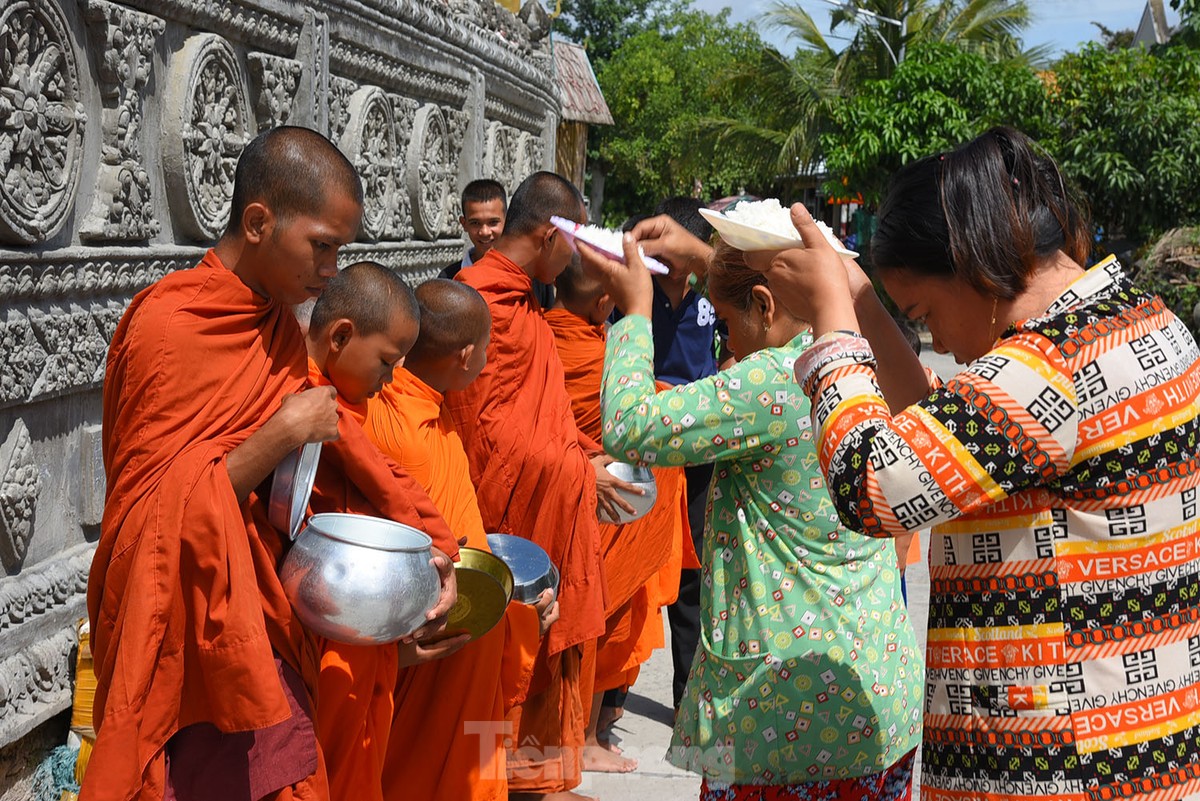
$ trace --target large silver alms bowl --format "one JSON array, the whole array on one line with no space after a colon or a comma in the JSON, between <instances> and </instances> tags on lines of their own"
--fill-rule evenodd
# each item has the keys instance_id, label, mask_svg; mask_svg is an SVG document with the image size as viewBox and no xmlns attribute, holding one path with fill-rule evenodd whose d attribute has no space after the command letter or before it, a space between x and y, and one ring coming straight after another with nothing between
<instances>
[{"instance_id":1,"label":"large silver alms bowl","mask_svg":"<svg viewBox=\"0 0 1200 801\"><path fill-rule=\"evenodd\" d=\"M330 639L350 644L384 644L396 641L420 627L439 596L440 582L436 569L430 564L432 542L426 534L403 524L364 515L344 514L320 514L311 516L289 551L280 573L282 586L300 620L313 631Z\"/></svg>"},{"instance_id":2,"label":"large silver alms bowl","mask_svg":"<svg viewBox=\"0 0 1200 801\"><path fill-rule=\"evenodd\" d=\"M636 465L617 461L606 464L606 469L615 477L643 490L644 495L638 495L622 490L618 494L635 509L633 515L618 508L618 523L625 524L638 519L647 514L653 507L657 499L657 487L652 471L644 465ZM602 522L610 522L608 519L601 518Z\"/></svg>"}]
</instances>

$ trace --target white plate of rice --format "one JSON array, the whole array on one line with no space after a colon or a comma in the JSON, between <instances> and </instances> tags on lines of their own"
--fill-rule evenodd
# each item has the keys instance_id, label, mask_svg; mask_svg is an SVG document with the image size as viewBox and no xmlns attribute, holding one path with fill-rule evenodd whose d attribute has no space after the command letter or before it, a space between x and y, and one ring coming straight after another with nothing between
<instances>
[{"instance_id":1,"label":"white plate of rice","mask_svg":"<svg viewBox=\"0 0 1200 801\"><path fill-rule=\"evenodd\" d=\"M615 231L596 226L582 224L557 216L552 216L550 222L567 236L574 249L576 239L584 242L599 252L620 263L625 263L623 247L623 234L619 231ZM642 252L643 261L650 272L666 275L669 271L666 265L651 256L647 256Z\"/></svg>"},{"instance_id":2,"label":"white plate of rice","mask_svg":"<svg viewBox=\"0 0 1200 801\"><path fill-rule=\"evenodd\" d=\"M699 209L701 215L712 224L723 240L733 247L743 251L776 250L803 247L801 237L792 224L789 209L781 205L778 199L773 198L760 201L742 202L723 213L703 208ZM820 221L815 222L836 252L846 259L856 258L859 254L845 248L827 225Z\"/></svg>"}]
</instances>

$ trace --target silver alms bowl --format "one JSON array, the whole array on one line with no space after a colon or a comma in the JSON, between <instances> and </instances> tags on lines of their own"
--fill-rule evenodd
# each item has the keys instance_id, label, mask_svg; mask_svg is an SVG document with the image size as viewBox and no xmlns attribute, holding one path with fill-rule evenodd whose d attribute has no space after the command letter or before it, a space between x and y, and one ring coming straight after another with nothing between
<instances>
[{"instance_id":1,"label":"silver alms bowl","mask_svg":"<svg viewBox=\"0 0 1200 801\"><path fill-rule=\"evenodd\" d=\"M436 569L430 564L432 541L426 534L403 524L364 515L330 513L311 516L290 550L280 572L282 586L301 622L320 635L341 642L355 644L384 644L396 641L420 627L439 596L440 582Z\"/></svg>"},{"instance_id":2,"label":"silver alms bowl","mask_svg":"<svg viewBox=\"0 0 1200 801\"><path fill-rule=\"evenodd\" d=\"M618 509L618 523L624 524L638 519L648 513L657 500L657 489L652 471L647 466L615 461L605 465L608 472L617 478L645 490L644 496L621 491L620 496L636 510L632 515ZM602 517L602 522L611 522Z\"/></svg>"},{"instance_id":3,"label":"silver alms bowl","mask_svg":"<svg viewBox=\"0 0 1200 801\"><path fill-rule=\"evenodd\" d=\"M512 596L513 600L532 605L545 589L552 589L557 594L559 579L558 571L544 550L539 546L531 541L515 535L492 533L487 535L488 545L494 555L502 560L508 567L513 575L514 585Z\"/></svg>"}]
</instances>

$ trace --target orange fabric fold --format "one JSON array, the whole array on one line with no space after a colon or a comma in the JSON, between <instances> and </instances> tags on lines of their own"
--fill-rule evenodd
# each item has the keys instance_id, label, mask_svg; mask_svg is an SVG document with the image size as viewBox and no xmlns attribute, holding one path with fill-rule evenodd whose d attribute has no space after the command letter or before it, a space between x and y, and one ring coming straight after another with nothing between
<instances>
[{"instance_id":1,"label":"orange fabric fold","mask_svg":"<svg viewBox=\"0 0 1200 801\"><path fill-rule=\"evenodd\" d=\"M643 517L626 525L600 525L604 574L608 593L606 609L606 631L600 639L596 661L597 691L625 686L654 648L664 646L660 607L675 601L686 540L690 542L683 468L656 468L654 472L658 496L654 507ZM598 440L602 432L600 401L606 339L604 326L595 326L565 309L553 309L546 313L564 369L564 382L572 401L572 410L580 430Z\"/></svg>"},{"instance_id":2,"label":"orange fabric fold","mask_svg":"<svg viewBox=\"0 0 1200 801\"><path fill-rule=\"evenodd\" d=\"M525 697L539 643L537 611L522 603L512 603L495 629L445 659L401 670L395 693L395 708L384 776L384 796L391 801L414 798L432 801L502 801L508 797L504 743L504 718L509 709ZM406 369L399 368L390 384L368 402L365 427L368 437L422 484L456 536L467 538L467 546L490 551L471 481L466 453L437 392Z\"/></svg>"},{"instance_id":3,"label":"orange fabric fold","mask_svg":"<svg viewBox=\"0 0 1200 801\"><path fill-rule=\"evenodd\" d=\"M284 538L267 523L265 504L256 492L239 504L226 471L225 457L279 409L283 396L305 389L305 344L290 309L256 295L209 251L197 267L171 274L136 296L120 323L110 344L103 400L103 450L107 476L106 507L87 589L91 639L98 684L93 714L99 734L80 797L87 799L161 798L165 787L164 745L181 727L207 722L228 733L266 728L292 718L273 654L303 676L309 693L314 689L314 657L275 573L284 551ZM315 763L312 774L295 789L298 796L326 797L324 774Z\"/></svg>"},{"instance_id":4,"label":"orange fabric fold","mask_svg":"<svg viewBox=\"0 0 1200 801\"><path fill-rule=\"evenodd\" d=\"M383 780L394 711L394 694L398 677L398 650L396 645L360 646L325 640L322 644L320 680L316 711L318 737L325 757L332 798L362 801L383 801ZM417 481L371 442L363 427L367 413L367 404L352 405L339 396L339 439L324 444L310 503L313 512L347 512L385 518L421 529L431 536L435 545L452 556L457 555L457 542L435 504ZM329 384L313 360L309 361L309 382L315 386Z\"/></svg>"},{"instance_id":5,"label":"orange fabric fold","mask_svg":"<svg viewBox=\"0 0 1200 801\"><path fill-rule=\"evenodd\" d=\"M604 631L605 594L596 506L595 475L573 417L554 338L531 291L531 278L515 263L494 247L478 263L460 272L457 279L477 289L488 304L493 321L486 369L465 391L449 393L444 403L465 446L485 530L522 536L540 545L560 569L560 618L543 639L528 697L511 715L520 745L544 749L544 760L509 755L509 784L513 790L536 791L548 782L560 791L576 786L580 779L577 748L581 747L588 714L577 714L590 703L591 681L580 683L581 662L569 655L586 651Z\"/></svg>"},{"instance_id":6,"label":"orange fabric fold","mask_svg":"<svg viewBox=\"0 0 1200 801\"><path fill-rule=\"evenodd\" d=\"M460 272L456 278L479 290L491 309L492 327L487 367L465 391L448 393L445 403L466 450L485 530L530 538L545 550L560 570L560 619L547 634L549 654L599 636L604 630L605 593L601 571L599 527L595 512L595 472L581 446L553 336L531 292L531 278L516 264L493 247L480 261Z\"/></svg>"}]
</instances>

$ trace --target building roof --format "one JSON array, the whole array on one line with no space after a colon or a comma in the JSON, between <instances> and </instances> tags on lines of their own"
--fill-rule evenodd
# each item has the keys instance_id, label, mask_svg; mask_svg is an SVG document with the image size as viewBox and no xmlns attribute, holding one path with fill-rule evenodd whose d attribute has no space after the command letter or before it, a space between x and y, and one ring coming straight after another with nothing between
<instances>
[{"instance_id":1,"label":"building roof","mask_svg":"<svg viewBox=\"0 0 1200 801\"><path fill-rule=\"evenodd\" d=\"M612 125L614 121L602 94L586 52L581 46L559 40L553 43L556 76L563 102L563 121L577 121L586 123Z\"/></svg>"}]
</instances>

